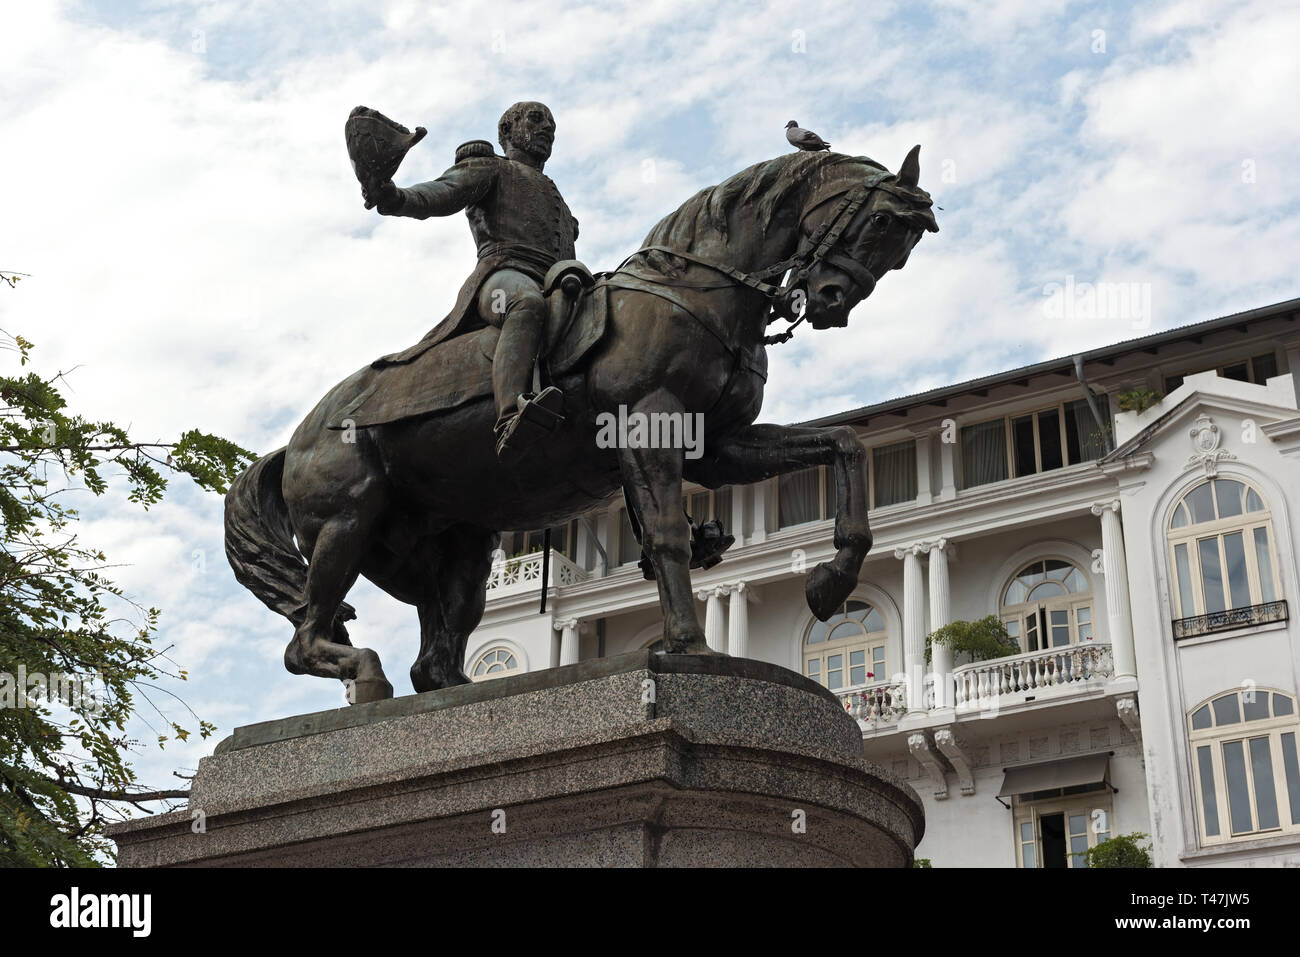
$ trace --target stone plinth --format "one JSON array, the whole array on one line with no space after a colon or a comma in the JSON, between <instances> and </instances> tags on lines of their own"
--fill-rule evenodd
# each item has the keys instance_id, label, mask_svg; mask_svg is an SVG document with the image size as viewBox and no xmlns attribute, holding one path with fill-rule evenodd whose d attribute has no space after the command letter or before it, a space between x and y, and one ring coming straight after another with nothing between
<instances>
[{"instance_id":1,"label":"stone plinth","mask_svg":"<svg viewBox=\"0 0 1300 957\"><path fill-rule=\"evenodd\" d=\"M860 729L833 694L795 672L756 661L718 656L669 656L639 653L239 728L200 763L188 809L112 827L121 866L376 866L815 866L819 865L908 866L925 827L921 802L911 787L863 758ZM205 830L194 833L198 810Z\"/></svg>"}]
</instances>

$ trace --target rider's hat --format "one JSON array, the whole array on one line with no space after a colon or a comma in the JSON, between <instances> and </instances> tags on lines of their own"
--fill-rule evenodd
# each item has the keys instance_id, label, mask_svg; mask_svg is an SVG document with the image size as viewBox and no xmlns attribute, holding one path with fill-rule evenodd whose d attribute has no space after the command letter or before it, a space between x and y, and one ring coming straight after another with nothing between
<instances>
[{"instance_id":1,"label":"rider's hat","mask_svg":"<svg viewBox=\"0 0 1300 957\"><path fill-rule=\"evenodd\" d=\"M354 172L363 186L379 185L392 179L407 152L426 135L426 129L418 126L413 132L375 110L359 105L352 110L345 124L345 141Z\"/></svg>"}]
</instances>

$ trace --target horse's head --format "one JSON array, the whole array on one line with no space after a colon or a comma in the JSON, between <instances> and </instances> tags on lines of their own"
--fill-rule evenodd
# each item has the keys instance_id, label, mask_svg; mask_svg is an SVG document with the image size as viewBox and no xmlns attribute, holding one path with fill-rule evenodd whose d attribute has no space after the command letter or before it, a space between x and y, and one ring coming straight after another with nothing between
<instances>
[{"instance_id":1,"label":"horse's head","mask_svg":"<svg viewBox=\"0 0 1300 957\"><path fill-rule=\"evenodd\" d=\"M926 231L938 232L928 193L918 187L920 146L912 148L895 176L883 170L871 172L865 181L843 183L814 195L801 225L801 251L821 246L823 251L813 259L799 285L805 296L805 319L816 329L847 325L849 311L872 293L877 282L890 270L903 268L914 245Z\"/></svg>"}]
</instances>

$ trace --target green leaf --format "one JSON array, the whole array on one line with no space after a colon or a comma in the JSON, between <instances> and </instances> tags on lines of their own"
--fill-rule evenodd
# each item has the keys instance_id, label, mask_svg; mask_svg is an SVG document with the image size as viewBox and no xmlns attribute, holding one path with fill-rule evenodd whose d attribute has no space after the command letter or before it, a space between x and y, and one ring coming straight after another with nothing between
<instances>
[{"instance_id":1,"label":"green leaf","mask_svg":"<svg viewBox=\"0 0 1300 957\"><path fill-rule=\"evenodd\" d=\"M22 709L0 709L0 864L92 867L113 860L113 845L103 834L103 823L130 813L124 801L96 798L96 816L66 784L117 792L140 789L130 759L143 745L125 733L141 702L151 701L138 715L146 721L155 716L153 700L177 700L169 687L165 696L149 696L150 689L185 677L153 646L161 612L130 599L107 575L111 557L78 536L77 498L119 490L127 501L146 509L164 498L172 474L185 473L202 488L220 493L255 457L230 441L192 429L165 445L138 443L124 427L74 412L61 393L62 378L24 369L34 346L20 336L7 336L19 350L18 369L0 367L0 400L11 414L0 417L0 672L13 673L20 661L28 672L90 680L99 701L73 699L71 716L56 717L45 703ZM172 734L156 734L160 749L173 737L186 742L192 732L167 718ZM203 739L216 727L194 716Z\"/></svg>"},{"instance_id":2,"label":"green leaf","mask_svg":"<svg viewBox=\"0 0 1300 957\"><path fill-rule=\"evenodd\" d=\"M996 615L990 615L976 621L955 621L938 629L927 637L926 660L931 660L933 644L943 644L949 647L955 655L966 653L972 661L989 660L1022 653L1019 644L1008 633L1002 621Z\"/></svg>"}]
</instances>

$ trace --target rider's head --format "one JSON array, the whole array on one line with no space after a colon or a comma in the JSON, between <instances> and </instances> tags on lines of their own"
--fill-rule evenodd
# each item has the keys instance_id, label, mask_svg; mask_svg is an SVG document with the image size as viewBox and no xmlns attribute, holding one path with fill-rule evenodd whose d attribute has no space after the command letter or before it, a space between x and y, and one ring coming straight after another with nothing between
<instances>
[{"instance_id":1,"label":"rider's head","mask_svg":"<svg viewBox=\"0 0 1300 957\"><path fill-rule=\"evenodd\" d=\"M503 113L498 125L499 141L507 156L522 159L530 159L539 166L550 158L555 132L555 122L550 110L540 102L526 101L514 104Z\"/></svg>"}]
</instances>

